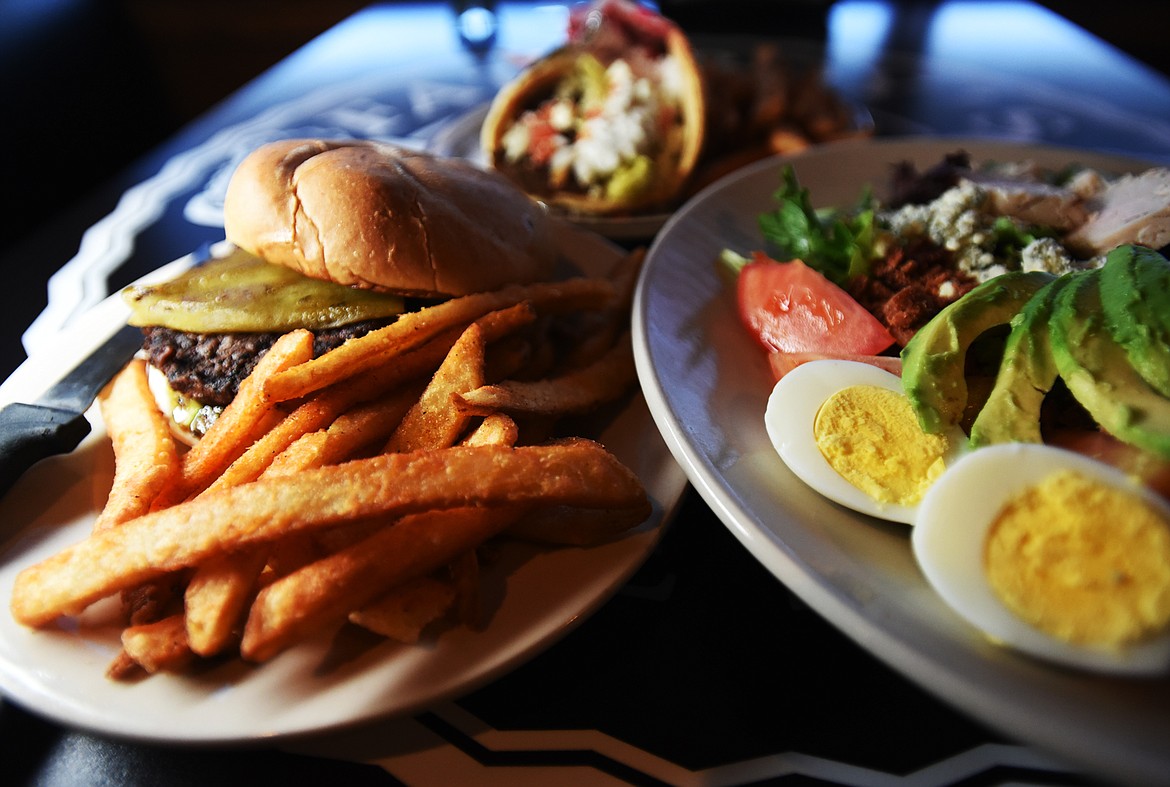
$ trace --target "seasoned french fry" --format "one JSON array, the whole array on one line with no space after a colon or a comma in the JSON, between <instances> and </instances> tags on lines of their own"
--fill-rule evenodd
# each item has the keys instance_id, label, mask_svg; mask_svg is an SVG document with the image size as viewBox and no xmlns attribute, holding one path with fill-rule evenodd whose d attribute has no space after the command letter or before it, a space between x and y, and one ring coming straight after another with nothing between
<instances>
[{"instance_id":1,"label":"seasoned french fry","mask_svg":"<svg viewBox=\"0 0 1170 787\"><path fill-rule=\"evenodd\" d=\"M326 392L298 407L244 451L202 494L248 482L257 476L289 474L316 464L319 457L310 456L311 443L323 444L327 436L323 433L312 432L334 419L355 401L392 382L385 376L370 375L356 383ZM196 569L184 594L188 641L192 650L202 656L211 656L223 651L233 643L239 625L255 591L260 574L266 563L269 549L263 546L213 557ZM298 438L312 438L319 435L320 439L298 442ZM285 456L296 445L296 455ZM273 462L283 457L273 472Z\"/></svg>"},{"instance_id":2,"label":"seasoned french fry","mask_svg":"<svg viewBox=\"0 0 1170 787\"><path fill-rule=\"evenodd\" d=\"M141 666L134 661L123 648L117 655L107 668L106 676L112 680L125 681L145 674Z\"/></svg>"},{"instance_id":3,"label":"seasoned french fry","mask_svg":"<svg viewBox=\"0 0 1170 787\"><path fill-rule=\"evenodd\" d=\"M642 522L644 518L637 512L631 510L595 509L562 506L535 510L521 518L507 529L507 535L540 544L583 547L607 542L625 533Z\"/></svg>"},{"instance_id":4,"label":"seasoned french fry","mask_svg":"<svg viewBox=\"0 0 1170 787\"><path fill-rule=\"evenodd\" d=\"M458 334L454 332L447 333L396 358L394 363L370 370L367 374L347 380L310 398L249 446L208 488L224 488L255 480L271 462L301 436L329 425L357 404L374 398L395 387L432 372L452 346Z\"/></svg>"},{"instance_id":5,"label":"seasoned french fry","mask_svg":"<svg viewBox=\"0 0 1170 787\"><path fill-rule=\"evenodd\" d=\"M267 578L269 582L279 577L284 576L328 554L311 532L303 532L278 539L271 544L266 568L269 573Z\"/></svg>"},{"instance_id":6,"label":"seasoned french fry","mask_svg":"<svg viewBox=\"0 0 1170 787\"><path fill-rule=\"evenodd\" d=\"M425 576L398 586L374 601L348 614L349 621L382 636L410 644L418 642L422 632L426 627L444 616L456 601L456 589L452 583Z\"/></svg>"},{"instance_id":7,"label":"seasoned french fry","mask_svg":"<svg viewBox=\"0 0 1170 787\"><path fill-rule=\"evenodd\" d=\"M462 508L411 515L379 530L353 546L308 565L273 582L259 593L248 618L240 648L243 658L253 661L266 661L305 636L342 623L353 610L360 609L388 590L435 570L505 529L519 514L518 508L506 506L493 508Z\"/></svg>"},{"instance_id":8,"label":"seasoned french fry","mask_svg":"<svg viewBox=\"0 0 1170 787\"><path fill-rule=\"evenodd\" d=\"M502 413L493 413L485 418L465 439L463 444L470 446L494 445L509 446L515 445L518 438L518 429L514 419Z\"/></svg>"},{"instance_id":9,"label":"seasoned french fry","mask_svg":"<svg viewBox=\"0 0 1170 787\"><path fill-rule=\"evenodd\" d=\"M252 480L257 475L270 478L340 461L358 447L384 433L387 423L399 423L410 404L418 395L408 387L360 412L346 412L353 404L433 367L445 345L440 338L405 355L409 357L327 390L303 404L257 442L224 472L208 489L225 488ZM263 547L214 558L201 566L193 576L185 597L189 640L193 650L203 656L216 654L231 644L237 624L251 597L270 550ZM309 432L331 422L326 430Z\"/></svg>"},{"instance_id":10,"label":"seasoned french fry","mask_svg":"<svg viewBox=\"0 0 1170 787\"><path fill-rule=\"evenodd\" d=\"M503 339L489 346L485 358L485 380L494 382L512 377L523 372L529 365L533 357L533 336L515 335Z\"/></svg>"},{"instance_id":11,"label":"seasoned french fry","mask_svg":"<svg viewBox=\"0 0 1170 787\"><path fill-rule=\"evenodd\" d=\"M171 616L152 623L130 627L124 630L121 638L123 650L127 657L150 674L160 671L179 671L192 661L192 652L186 643L186 630L182 614Z\"/></svg>"},{"instance_id":12,"label":"seasoned french fry","mask_svg":"<svg viewBox=\"0 0 1170 787\"><path fill-rule=\"evenodd\" d=\"M309 468L322 466L327 463L322 459L329 439L326 430L319 430L301 435L275 457L261 475L269 477L288 476ZM217 485L213 485L209 490L217 489Z\"/></svg>"},{"instance_id":13,"label":"seasoned french fry","mask_svg":"<svg viewBox=\"0 0 1170 787\"><path fill-rule=\"evenodd\" d=\"M311 333L297 330L285 335L266 353L207 435L181 455L146 385L143 361L132 362L99 397L115 451L115 476L108 501L88 538L19 573L11 592L10 611L20 623L37 628L120 593L130 621L107 675L116 680L188 668L199 659L228 653L259 663L304 639L349 622L403 642L417 642L428 626L446 617L453 625L482 626L480 559L491 555L489 540L503 534L556 545L598 543L633 527L652 511L639 479L600 445L582 437L544 444L563 424L560 419L620 398L635 381L627 321L644 249L623 256L609 271L557 282L521 285L455 298L399 317L396 321L313 359Z\"/></svg>"},{"instance_id":14,"label":"seasoned french fry","mask_svg":"<svg viewBox=\"0 0 1170 787\"><path fill-rule=\"evenodd\" d=\"M403 598L395 591L448 560L456 577L447 606L458 598L461 620L478 622L478 565L474 553L475 546L512 523L523 510L466 509L409 516L317 562L307 562L301 570L287 575L275 590L267 590L263 598L258 598L248 624L253 633L247 645L241 646L259 660L269 657L306 633L337 621L348 611L350 621L406 642L410 632L426 625L421 612L412 615L402 606L412 598L408 589ZM507 415L495 414L487 418L465 439L464 445L509 447L516 441L516 425ZM384 603L370 601L390 592Z\"/></svg>"},{"instance_id":15,"label":"seasoned french fry","mask_svg":"<svg viewBox=\"0 0 1170 787\"><path fill-rule=\"evenodd\" d=\"M255 436L255 427L271 414L273 402L264 391L265 381L274 374L304 363L312 357L312 334L306 330L297 330L282 336L259 361L253 371L241 384L237 395L221 414L215 423L193 448L184 455L180 474L173 485L163 492L155 508L182 500L205 489L218 476L249 446Z\"/></svg>"},{"instance_id":16,"label":"seasoned french fry","mask_svg":"<svg viewBox=\"0 0 1170 787\"><path fill-rule=\"evenodd\" d=\"M750 62L738 62L733 58L708 58L703 67L709 95L708 107L709 125L701 164L687 191L692 194L728 172L770 155L799 152L816 143L846 138L872 136L872 124L861 122L853 108L825 81L821 68L797 68L774 43L762 43L754 49Z\"/></svg>"},{"instance_id":17,"label":"seasoned french fry","mask_svg":"<svg viewBox=\"0 0 1170 787\"><path fill-rule=\"evenodd\" d=\"M281 420L249 446L205 489L204 493L249 482L260 476L269 465L300 437L318 430L337 417L343 406L335 400L339 397L327 397L323 396L304 403Z\"/></svg>"},{"instance_id":18,"label":"seasoned french fry","mask_svg":"<svg viewBox=\"0 0 1170 787\"><path fill-rule=\"evenodd\" d=\"M236 626L241 621L254 594L259 576L267 561L268 549L266 545L216 556L203 563L193 575L184 595L185 607L186 640L191 650L202 656L211 656L222 652L234 642Z\"/></svg>"},{"instance_id":19,"label":"seasoned french fry","mask_svg":"<svg viewBox=\"0 0 1170 787\"><path fill-rule=\"evenodd\" d=\"M638 277L646 254L646 247L639 247L624 254L606 275L615 287L615 297L609 308L588 313L588 321L578 329L579 333L564 351L558 353L556 368L558 374L592 364L612 349L629 327L631 307Z\"/></svg>"},{"instance_id":20,"label":"seasoned french fry","mask_svg":"<svg viewBox=\"0 0 1170 787\"><path fill-rule=\"evenodd\" d=\"M410 578L420 576L449 560L460 566L460 617L470 623L478 619L478 596L470 584L476 581L473 547L498 532L521 513L515 510L468 509L415 515L375 533L351 547L286 576L263 591L250 615L241 649L246 658L263 661L309 633L340 621L349 610L349 618L361 623L361 616L353 613L374 598ZM468 439L469 444L483 445L515 440L514 424L507 417L495 416L488 418ZM382 627L390 627L387 618L402 612L382 609ZM374 628L374 617L367 617L363 625Z\"/></svg>"},{"instance_id":21,"label":"seasoned french fry","mask_svg":"<svg viewBox=\"0 0 1170 787\"><path fill-rule=\"evenodd\" d=\"M64 614L74 614L107 595L247 545L268 542L282 535L349 521L469 506L506 507L540 505L577 505L585 507L640 508L647 516L650 505L636 476L598 444L584 439L555 445L512 448L500 446L459 446L441 450L384 455L303 472L292 485L277 477L231 488L150 513L92 536L20 572L14 584L10 609L24 625L43 626Z\"/></svg>"},{"instance_id":22,"label":"seasoned french fry","mask_svg":"<svg viewBox=\"0 0 1170 787\"><path fill-rule=\"evenodd\" d=\"M484 415L497 411L516 413L551 415L563 415L585 412L607 402L614 401L626 393L636 381L636 372L629 337L627 333L603 356L591 365L556 378L536 381L507 381L482 387L456 396L456 408L467 414Z\"/></svg>"},{"instance_id":23,"label":"seasoned french fry","mask_svg":"<svg viewBox=\"0 0 1170 787\"><path fill-rule=\"evenodd\" d=\"M536 318L530 304L523 303L492 312L468 326L438 369L416 403L408 411L384 448L384 452L405 452L415 450L442 448L453 445L466 428L471 418L452 406L453 397L483 385L485 378L485 360L487 344L531 323Z\"/></svg>"},{"instance_id":24,"label":"seasoned french fry","mask_svg":"<svg viewBox=\"0 0 1170 787\"><path fill-rule=\"evenodd\" d=\"M802 131L789 127L777 127L770 132L768 140L769 150L774 154L794 154L805 150L812 146L812 142Z\"/></svg>"},{"instance_id":25,"label":"seasoned french fry","mask_svg":"<svg viewBox=\"0 0 1170 787\"><path fill-rule=\"evenodd\" d=\"M215 557L200 565L192 576L184 597L189 643L192 650L203 657L218 654L233 644L271 550L268 544ZM307 469L333 463L349 453L354 446L377 436L361 430L388 417L397 422L417 395L408 388L369 409L369 418L355 419L352 413L339 434L333 431L336 421L328 429L304 435L285 450L261 474L262 478L286 477Z\"/></svg>"},{"instance_id":26,"label":"seasoned french fry","mask_svg":"<svg viewBox=\"0 0 1170 787\"><path fill-rule=\"evenodd\" d=\"M108 499L94 524L94 529L100 531L146 513L159 493L179 470L179 460L174 439L160 410L156 407L147 382L145 361L136 358L119 372L99 397L99 407L112 443L115 459L115 473Z\"/></svg>"},{"instance_id":27,"label":"seasoned french fry","mask_svg":"<svg viewBox=\"0 0 1170 787\"><path fill-rule=\"evenodd\" d=\"M337 463L353 457L366 447L383 443L390 438L410 409L422 394L416 386L403 389L379 401L368 403L341 416L324 432L325 440L318 458L318 466Z\"/></svg>"},{"instance_id":28,"label":"seasoned french fry","mask_svg":"<svg viewBox=\"0 0 1170 787\"><path fill-rule=\"evenodd\" d=\"M473 322L463 333L418 400L406 414L384 448L385 452L403 452L425 449L443 448L452 445L466 428L471 417L455 410L451 405L452 397L483 385L485 342L483 329Z\"/></svg>"},{"instance_id":29,"label":"seasoned french fry","mask_svg":"<svg viewBox=\"0 0 1170 787\"><path fill-rule=\"evenodd\" d=\"M751 125L758 128L769 128L782 121L790 109L790 99L792 75L785 64L779 47L772 45L760 45L753 50L751 64L751 80L754 85L754 94L749 115Z\"/></svg>"},{"instance_id":30,"label":"seasoned french fry","mask_svg":"<svg viewBox=\"0 0 1170 787\"><path fill-rule=\"evenodd\" d=\"M489 312L474 323L482 329L485 344L498 341L531 324L537 319L538 315L534 305L528 301Z\"/></svg>"},{"instance_id":31,"label":"seasoned french fry","mask_svg":"<svg viewBox=\"0 0 1170 787\"><path fill-rule=\"evenodd\" d=\"M126 620L132 625L140 625L155 622L173 613L180 607L187 580L187 572L176 572L172 574L164 574L141 584L122 588L122 604Z\"/></svg>"},{"instance_id":32,"label":"seasoned french fry","mask_svg":"<svg viewBox=\"0 0 1170 787\"><path fill-rule=\"evenodd\" d=\"M310 362L276 375L264 385L271 399L278 401L298 398L347 378L361 374L449 329L465 326L491 312L527 302L539 311L559 311L586 308L602 308L613 298L613 288L610 282L600 279L579 278L561 282L510 286L494 291L459 297L400 317L394 323L350 341Z\"/></svg>"}]
</instances>

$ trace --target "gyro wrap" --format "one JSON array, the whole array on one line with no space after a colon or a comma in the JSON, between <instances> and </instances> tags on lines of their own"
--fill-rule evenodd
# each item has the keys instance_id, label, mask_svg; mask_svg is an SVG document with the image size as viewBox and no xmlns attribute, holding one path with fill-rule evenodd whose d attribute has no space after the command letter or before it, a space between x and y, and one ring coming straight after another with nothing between
<instances>
[{"instance_id":1,"label":"gyro wrap","mask_svg":"<svg viewBox=\"0 0 1170 787\"><path fill-rule=\"evenodd\" d=\"M496 94L481 129L481 146L490 165L505 174L532 195L571 214L604 215L636 213L666 206L682 193L701 155L706 125L704 78L687 37L675 24L649 10L621 0L593 4L572 18L568 43L528 66Z\"/></svg>"}]
</instances>

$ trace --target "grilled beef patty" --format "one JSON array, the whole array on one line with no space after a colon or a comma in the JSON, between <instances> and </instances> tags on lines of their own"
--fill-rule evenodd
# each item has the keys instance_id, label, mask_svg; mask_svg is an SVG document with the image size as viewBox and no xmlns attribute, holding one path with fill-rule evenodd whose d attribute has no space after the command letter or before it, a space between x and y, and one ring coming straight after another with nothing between
<instances>
[{"instance_id":1,"label":"grilled beef patty","mask_svg":"<svg viewBox=\"0 0 1170 787\"><path fill-rule=\"evenodd\" d=\"M226 405L236 396L240 383L252 370L259 359L280 337L281 333L190 333L162 327L145 327L143 348L149 363L165 374L172 388L178 392L208 405ZM346 341L395 321L391 318L383 320L368 320L336 328L317 331L314 335L314 356L320 355Z\"/></svg>"}]
</instances>

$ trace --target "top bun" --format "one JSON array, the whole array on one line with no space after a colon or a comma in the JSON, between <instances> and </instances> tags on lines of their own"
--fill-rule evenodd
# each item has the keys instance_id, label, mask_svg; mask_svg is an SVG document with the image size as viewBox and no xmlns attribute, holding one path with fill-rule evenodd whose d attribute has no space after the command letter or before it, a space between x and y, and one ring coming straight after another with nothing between
<instances>
[{"instance_id":1,"label":"top bun","mask_svg":"<svg viewBox=\"0 0 1170 787\"><path fill-rule=\"evenodd\" d=\"M455 296L550 278L556 259L552 222L545 208L502 177L464 162L371 141L302 139L273 142L256 149L241 162L229 181L223 208L227 240L270 262L285 265L309 276L351 286L420 297Z\"/></svg>"}]
</instances>

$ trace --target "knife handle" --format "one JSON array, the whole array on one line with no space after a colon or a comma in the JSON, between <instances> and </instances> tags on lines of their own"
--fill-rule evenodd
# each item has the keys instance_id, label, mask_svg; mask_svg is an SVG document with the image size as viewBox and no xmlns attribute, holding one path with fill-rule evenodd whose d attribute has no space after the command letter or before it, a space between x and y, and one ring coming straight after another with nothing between
<instances>
[{"instance_id":1,"label":"knife handle","mask_svg":"<svg viewBox=\"0 0 1170 787\"><path fill-rule=\"evenodd\" d=\"M17 402L0 409L0 496L6 493L19 477L36 462L47 457L72 451L90 431L91 427L84 415L69 411Z\"/></svg>"}]
</instances>

